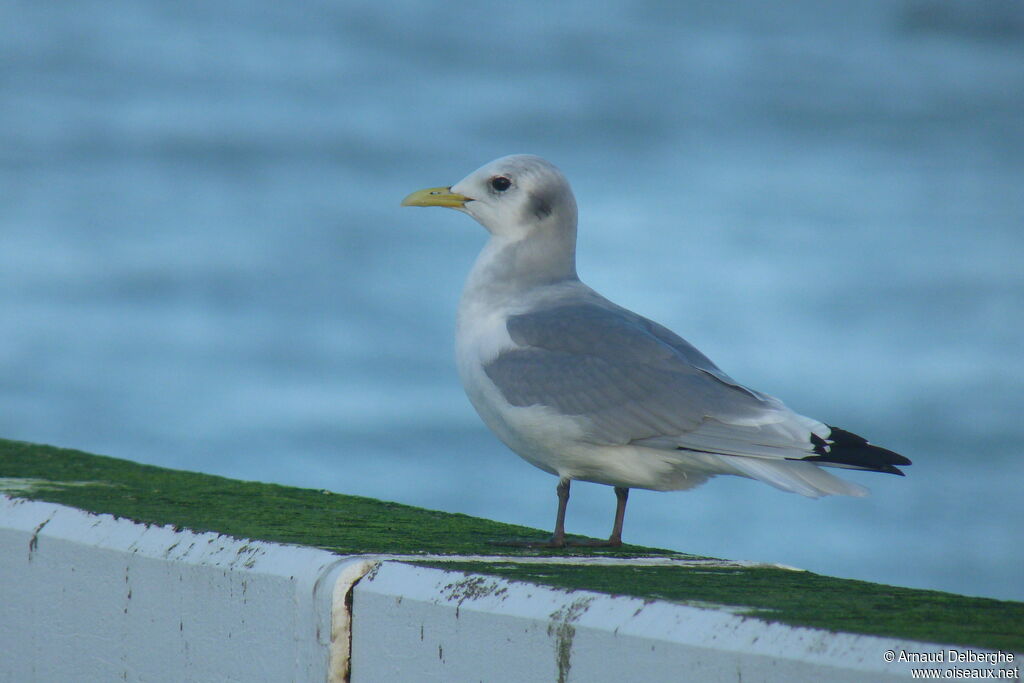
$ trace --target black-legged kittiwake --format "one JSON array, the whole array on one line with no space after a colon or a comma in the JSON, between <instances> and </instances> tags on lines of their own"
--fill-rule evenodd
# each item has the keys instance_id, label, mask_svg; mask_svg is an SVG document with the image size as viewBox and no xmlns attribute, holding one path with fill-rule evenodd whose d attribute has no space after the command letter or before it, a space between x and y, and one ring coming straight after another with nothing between
<instances>
[{"instance_id":1,"label":"black-legged kittiwake","mask_svg":"<svg viewBox=\"0 0 1024 683\"><path fill-rule=\"evenodd\" d=\"M487 426L520 457L559 478L557 519L549 546L565 545L564 518L572 479L614 486L618 506L609 545L620 545L628 489L679 490L691 488L720 473L743 476L813 498L829 494L864 496L867 489L829 474L822 466L900 474L908 459L849 432L792 412L780 400L739 384L694 347L668 329L608 300L578 280L575 261L577 205L567 180L553 164L533 155L512 155L489 163L452 186L421 190L406 197L402 205L450 207L471 215L489 231L490 238L470 272L459 306L456 337L458 370L468 397Z\"/></svg>"}]
</instances>

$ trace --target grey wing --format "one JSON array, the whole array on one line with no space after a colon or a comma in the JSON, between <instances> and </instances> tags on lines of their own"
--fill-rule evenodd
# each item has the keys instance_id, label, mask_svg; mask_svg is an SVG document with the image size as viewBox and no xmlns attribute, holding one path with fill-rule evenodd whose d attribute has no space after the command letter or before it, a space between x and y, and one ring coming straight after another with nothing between
<instances>
[{"instance_id":1,"label":"grey wing","mask_svg":"<svg viewBox=\"0 0 1024 683\"><path fill-rule=\"evenodd\" d=\"M800 457L811 453L808 425L825 426L794 414L777 400L737 384L694 347L664 327L610 303L592 302L557 306L508 318L507 328L517 347L503 352L484 368L508 402L517 406L546 405L564 414L582 417L593 442L611 444L632 443L656 448L698 450L715 453L769 457Z\"/></svg>"}]
</instances>

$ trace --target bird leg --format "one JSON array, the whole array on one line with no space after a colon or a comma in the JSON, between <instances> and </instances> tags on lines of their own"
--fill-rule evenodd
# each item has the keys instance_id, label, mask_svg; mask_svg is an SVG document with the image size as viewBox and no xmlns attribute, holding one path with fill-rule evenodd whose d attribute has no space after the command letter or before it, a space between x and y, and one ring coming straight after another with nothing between
<instances>
[{"instance_id":1,"label":"bird leg","mask_svg":"<svg viewBox=\"0 0 1024 683\"><path fill-rule=\"evenodd\" d=\"M566 511L570 493L570 479L560 479L556 488L556 492L558 497L558 509L556 518L556 522L553 534L547 545L551 547L563 547L565 544L565 534L564 527Z\"/></svg>"},{"instance_id":2,"label":"bird leg","mask_svg":"<svg viewBox=\"0 0 1024 683\"><path fill-rule=\"evenodd\" d=\"M560 481L558 488L559 500L559 508L555 531L548 545L552 547L573 546L596 547L618 547L622 545L622 530L625 512L629 491L628 487L614 487L617 500L617 505L613 530L608 540L597 540L565 541L564 522L565 511L569 496L569 480Z\"/></svg>"},{"instance_id":3,"label":"bird leg","mask_svg":"<svg viewBox=\"0 0 1024 683\"><path fill-rule=\"evenodd\" d=\"M565 544L575 546L598 547L618 547L622 545L621 537L626 505L628 499L629 489L626 487L615 487L615 492L617 500L616 514L612 532L610 536L607 540L598 540L570 541ZM557 536L558 529L555 530Z\"/></svg>"},{"instance_id":4,"label":"bird leg","mask_svg":"<svg viewBox=\"0 0 1024 683\"><path fill-rule=\"evenodd\" d=\"M510 541L491 542L495 545L518 547L543 547L560 548L568 546L585 547L618 547L622 545L622 530L625 512L629 491L628 487L615 487L617 503L614 525L610 537L606 540L577 540L567 541L565 535L565 517L570 494L571 479L560 479L556 489L558 500L558 507L554 531L548 542Z\"/></svg>"},{"instance_id":5,"label":"bird leg","mask_svg":"<svg viewBox=\"0 0 1024 683\"><path fill-rule=\"evenodd\" d=\"M536 548L540 547L561 548L567 545L564 528L566 511L570 492L570 479L560 479L556 489L558 500L558 508L554 532L549 540L540 542L536 541L503 540L490 542L491 544L500 546ZM570 545L581 545L575 542Z\"/></svg>"},{"instance_id":6,"label":"bird leg","mask_svg":"<svg viewBox=\"0 0 1024 683\"><path fill-rule=\"evenodd\" d=\"M627 487L615 487L615 492L617 500L617 505L613 529L608 541L608 546L621 546L622 529L623 525L626 506L628 500L629 490Z\"/></svg>"}]
</instances>

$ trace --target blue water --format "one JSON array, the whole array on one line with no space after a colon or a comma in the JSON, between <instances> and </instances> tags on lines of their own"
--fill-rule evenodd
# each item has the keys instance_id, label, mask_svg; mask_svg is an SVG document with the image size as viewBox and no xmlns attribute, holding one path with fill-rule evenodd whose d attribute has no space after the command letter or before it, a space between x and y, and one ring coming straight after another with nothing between
<instances>
[{"instance_id":1,"label":"blue water","mask_svg":"<svg viewBox=\"0 0 1024 683\"><path fill-rule=\"evenodd\" d=\"M829 574L1024 600L1024 323L1024 5L1012 0L678 3L524 2L461 8L413 2L249 2L8 2L0 15L0 436L74 447L160 465L371 496L546 528L553 524L555 479L515 457L484 429L461 392L452 362L454 312L464 276L485 238L482 228L453 211L401 209L397 202L410 190L453 182L493 157L516 152L539 153L560 165L573 182L581 209L579 269L583 279L618 302L674 328L737 378L814 417L845 427L914 459L906 478L849 473L874 491L870 499L803 499L748 480L722 477L690 493L634 492L626 522L626 540L722 557L780 562ZM569 531L603 536L610 528L614 497L607 487L579 483L569 510Z\"/></svg>"}]
</instances>

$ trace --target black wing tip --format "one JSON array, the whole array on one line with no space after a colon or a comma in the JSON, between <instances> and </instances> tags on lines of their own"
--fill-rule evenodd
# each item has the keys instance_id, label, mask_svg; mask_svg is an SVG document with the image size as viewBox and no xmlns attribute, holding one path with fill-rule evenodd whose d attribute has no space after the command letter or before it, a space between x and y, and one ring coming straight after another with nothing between
<instances>
[{"instance_id":1,"label":"black wing tip","mask_svg":"<svg viewBox=\"0 0 1024 683\"><path fill-rule=\"evenodd\" d=\"M871 444L865 439L851 432L836 427L830 426L831 433L830 438L833 442L833 444L841 447L850 446L866 448L886 458L887 464L905 466L911 465L912 461L908 458L891 450Z\"/></svg>"},{"instance_id":2,"label":"black wing tip","mask_svg":"<svg viewBox=\"0 0 1024 683\"><path fill-rule=\"evenodd\" d=\"M829 425L830 432L828 440L812 433L811 438L815 455L800 459L806 461L815 461L822 464L906 476L897 466L907 466L912 464L911 460L893 451L868 443L866 439L854 433Z\"/></svg>"}]
</instances>

